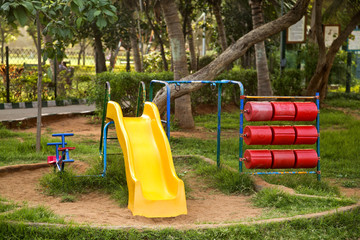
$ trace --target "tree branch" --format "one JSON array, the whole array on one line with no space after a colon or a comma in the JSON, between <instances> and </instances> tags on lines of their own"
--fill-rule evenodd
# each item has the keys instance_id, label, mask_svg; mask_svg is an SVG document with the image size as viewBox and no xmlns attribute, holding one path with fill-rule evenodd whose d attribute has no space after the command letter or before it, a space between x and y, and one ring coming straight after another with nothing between
<instances>
[{"instance_id":1,"label":"tree branch","mask_svg":"<svg viewBox=\"0 0 360 240\"><path fill-rule=\"evenodd\" d=\"M288 13L277 19L261 26L251 31L239 39L231 45L221 54L209 64L195 73L182 78L181 80L212 80L230 64L237 59L244 55L249 48L255 44L262 41L271 36L282 31L292 25L299 21L306 12L310 0L298 0L292 9ZM171 99L177 98L181 96L197 90L201 88L202 84L184 84L179 91L174 91L175 89L173 85L171 87ZM155 105L156 103L161 113L165 110L166 100L166 89L162 88L156 95L154 99Z\"/></svg>"}]
</instances>

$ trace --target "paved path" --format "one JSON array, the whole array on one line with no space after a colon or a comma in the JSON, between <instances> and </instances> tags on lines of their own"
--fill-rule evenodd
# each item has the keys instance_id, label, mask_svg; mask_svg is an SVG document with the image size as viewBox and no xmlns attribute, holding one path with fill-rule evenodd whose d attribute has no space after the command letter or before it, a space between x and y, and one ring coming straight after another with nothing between
<instances>
[{"instance_id":1,"label":"paved path","mask_svg":"<svg viewBox=\"0 0 360 240\"><path fill-rule=\"evenodd\" d=\"M42 110L42 116L56 115L59 114L63 115L73 113L89 113L94 111L95 109L95 105L69 105L67 106L47 107L43 107ZM36 118L37 114L38 108L27 108L23 109L8 109L0 110L0 122L15 121L19 121L31 118Z\"/></svg>"}]
</instances>

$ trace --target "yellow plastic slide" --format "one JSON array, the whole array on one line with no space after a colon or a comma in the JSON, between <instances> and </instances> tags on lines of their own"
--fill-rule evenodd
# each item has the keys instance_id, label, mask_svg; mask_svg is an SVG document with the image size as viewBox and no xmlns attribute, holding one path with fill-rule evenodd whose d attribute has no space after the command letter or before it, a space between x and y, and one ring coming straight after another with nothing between
<instances>
[{"instance_id":1,"label":"yellow plastic slide","mask_svg":"<svg viewBox=\"0 0 360 240\"><path fill-rule=\"evenodd\" d=\"M128 204L128 208L132 211L133 215L138 215L148 217L174 217L183 214L187 214L185 193L183 181L178 178L175 171L170 146L164 130L162 126L160 116L156 105L150 102L145 103L143 115L140 117L123 117L122 110L118 103L109 100L107 107L107 121L114 120L116 131L119 142L123 151L129 195Z\"/></svg>"}]
</instances>

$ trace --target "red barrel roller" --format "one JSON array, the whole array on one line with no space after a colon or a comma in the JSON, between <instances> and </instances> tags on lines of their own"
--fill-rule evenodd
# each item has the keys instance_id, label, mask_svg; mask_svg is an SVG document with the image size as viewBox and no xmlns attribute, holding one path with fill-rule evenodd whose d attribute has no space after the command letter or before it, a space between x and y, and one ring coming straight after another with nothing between
<instances>
[{"instance_id":1,"label":"red barrel roller","mask_svg":"<svg viewBox=\"0 0 360 240\"><path fill-rule=\"evenodd\" d=\"M272 168L275 169L293 168L295 165L295 155L293 150L272 150L271 153L272 153L273 161Z\"/></svg>"},{"instance_id":2,"label":"red barrel roller","mask_svg":"<svg viewBox=\"0 0 360 240\"><path fill-rule=\"evenodd\" d=\"M246 150L244 154L246 168L251 169L259 168L266 169L271 168L272 164L272 156L270 150Z\"/></svg>"},{"instance_id":3,"label":"red barrel roller","mask_svg":"<svg viewBox=\"0 0 360 240\"><path fill-rule=\"evenodd\" d=\"M273 137L272 145L290 145L294 144L295 138L295 131L293 127L291 126L271 126Z\"/></svg>"},{"instance_id":4,"label":"red barrel roller","mask_svg":"<svg viewBox=\"0 0 360 240\"><path fill-rule=\"evenodd\" d=\"M271 103L269 102L250 102L252 101L245 103L244 110L244 115L246 120L249 121L271 121L273 114L273 108Z\"/></svg>"},{"instance_id":5,"label":"red barrel roller","mask_svg":"<svg viewBox=\"0 0 360 240\"><path fill-rule=\"evenodd\" d=\"M318 134L317 130L315 126L294 126L296 138L295 139L295 143L293 144L315 144L317 140L318 136Z\"/></svg>"},{"instance_id":6,"label":"red barrel roller","mask_svg":"<svg viewBox=\"0 0 360 240\"><path fill-rule=\"evenodd\" d=\"M272 142L272 131L270 127L268 126L246 126L244 129L244 140L247 145L270 145Z\"/></svg>"},{"instance_id":7,"label":"red barrel roller","mask_svg":"<svg viewBox=\"0 0 360 240\"><path fill-rule=\"evenodd\" d=\"M314 121L316 118L318 113L318 109L315 103L311 102L295 102L294 104L296 111L296 113L294 121Z\"/></svg>"},{"instance_id":8,"label":"red barrel roller","mask_svg":"<svg viewBox=\"0 0 360 240\"><path fill-rule=\"evenodd\" d=\"M318 156L316 151L312 149L303 149L301 150L294 150L296 160L295 167L296 168L313 168L317 166L318 160Z\"/></svg>"},{"instance_id":9,"label":"red barrel roller","mask_svg":"<svg viewBox=\"0 0 360 240\"><path fill-rule=\"evenodd\" d=\"M274 113L273 114L272 121L293 121L295 118L295 112L296 114L295 106L293 102L271 102L271 105L272 103Z\"/></svg>"}]
</instances>

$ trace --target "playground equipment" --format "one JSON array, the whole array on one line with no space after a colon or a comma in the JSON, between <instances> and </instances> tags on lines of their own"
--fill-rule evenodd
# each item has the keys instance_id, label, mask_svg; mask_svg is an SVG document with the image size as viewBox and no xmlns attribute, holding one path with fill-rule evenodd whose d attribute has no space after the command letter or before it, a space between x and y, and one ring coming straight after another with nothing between
<instances>
[{"instance_id":1,"label":"playground equipment","mask_svg":"<svg viewBox=\"0 0 360 240\"><path fill-rule=\"evenodd\" d=\"M252 174L317 174L318 181L321 179L320 164L319 110L319 95L317 92L316 96L304 97L297 97L283 96L285 97L273 96L269 97L265 96L241 96L241 119L244 114L246 121L292 121L296 122L301 121L312 121L316 120L316 126L247 126L243 129L243 121L240 125L241 141L243 141L248 145L311 145L316 143L316 151L312 149L284 150L246 150L243 157L240 157L239 166L240 172L243 172L242 165L245 161L245 167L249 169L275 169L298 168L312 168L317 167L317 171L302 171L280 172L252 172ZM258 102L250 101L246 103L244 108L244 100L247 99L290 99L315 100L316 103L312 102Z\"/></svg>"},{"instance_id":2,"label":"playground equipment","mask_svg":"<svg viewBox=\"0 0 360 240\"><path fill-rule=\"evenodd\" d=\"M269 169L288 168L312 168L317 166L317 171L305 172L250 172L254 174L285 174L316 173L320 181L320 171L319 108L318 94L314 97L257 97L245 96L243 86L240 82L227 80L215 81L167 81L151 80L150 85L150 102L145 102L146 95L144 83L140 83L138 103L136 117L123 117L122 111L119 104L110 100L110 85L106 82L103 120L99 152L104 161L104 169L102 176L106 175L107 155L107 139L113 139L108 137L108 130L110 125L115 124L117 138L123 151L129 195L129 202L128 207L134 215L140 215L148 217L170 217L187 213L183 182L176 176L169 144L170 132L170 85L175 83L175 90L180 88L181 84L210 84L214 89L218 86L218 116L217 139L217 166L220 167L221 106L222 84L234 84L239 86L240 90L239 143L239 172L243 173L242 165L245 161L245 166L250 169L265 168ZM166 132L164 131L157 107L152 102L154 83L165 84L167 97L166 112ZM243 156L243 140L250 145L269 145L317 144L317 151L312 149L288 150L247 150ZM249 121L313 121L316 117L316 128L312 126L247 126L244 133L243 116ZM244 111L244 100L253 98L316 99L316 105L311 102L248 102ZM139 118L140 98L143 94L144 109L143 113Z\"/></svg>"},{"instance_id":3,"label":"playground equipment","mask_svg":"<svg viewBox=\"0 0 360 240\"><path fill-rule=\"evenodd\" d=\"M103 147L100 145L105 165L107 156L107 141L108 129L111 124L115 124L117 138L123 151L128 189L129 194L128 207L134 215L139 215L147 217L172 217L187 213L184 183L176 175L169 143L161 123L160 116L156 105L150 102L145 102L143 114L139 117L123 117L122 111L119 104L110 100L110 84L106 85L107 92L105 100L107 102L105 110L106 114L106 125L104 122L103 137ZM104 166L104 175L106 170L106 166Z\"/></svg>"},{"instance_id":4,"label":"playground equipment","mask_svg":"<svg viewBox=\"0 0 360 240\"><path fill-rule=\"evenodd\" d=\"M65 163L71 163L75 161L72 159L70 159L69 152L70 151L75 149L75 147L66 147L64 146L68 144L65 141L65 137L68 136L72 136L75 134L71 133L59 133L55 134L52 134L53 137L61 137L61 142L55 142L47 143L48 146L55 146L56 154L55 156L48 156L47 159L47 163L54 166L54 170L56 170L56 168L60 171L64 171ZM61 152L61 154L58 153Z\"/></svg>"}]
</instances>

